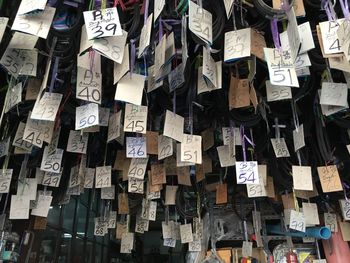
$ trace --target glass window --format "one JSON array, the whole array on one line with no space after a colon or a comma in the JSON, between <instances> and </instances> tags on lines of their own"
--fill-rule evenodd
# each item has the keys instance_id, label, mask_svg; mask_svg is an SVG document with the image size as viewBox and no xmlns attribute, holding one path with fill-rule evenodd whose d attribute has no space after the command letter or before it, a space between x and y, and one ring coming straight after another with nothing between
<instances>
[{"instance_id":1,"label":"glass window","mask_svg":"<svg viewBox=\"0 0 350 263\"><path fill-rule=\"evenodd\" d=\"M61 236L61 241L60 246L59 248L60 252L58 256L58 262L61 263L70 262L70 258L71 252L70 254L71 247L72 235L68 233L63 233Z\"/></svg>"},{"instance_id":2,"label":"glass window","mask_svg":"<svg viewBox=\"0 0 350 263\"><path fill-rule=\"evenodd\" d=\"M72 262L84 262L85 257L84 248L84 240L80 238L76 238L74 242L74 250L72 252Z\"/></svg>"},{"instance_id":3,"label":"glass window","mask_svg":"<svg viewBox=\"0 0 350 263\"><path fill-rule=\"evenodd\" d=\"M65 205L64 206L64 211L63 217L64 215L63 222L63 229L67 230L68 232L72 232L73 230L73 226L75 210L76 200L77 199L71 198L69 203Z\"/></svg>"},{"instance_id":4,"label":"glass window","mask_svg":"<svg viewBox=\"0 0 350 263\"><path fill-rule=\"evenodd\" d=\"M58 236L58 232L52 228L48 227L43 234L43 236L40 245L40 257L39 262L53 262L54 258L56 245L56 241Z\"/></svg>"},{"instance_id":5,"label":"glass window","mask_svg":"<svg viewBox=\"0 0 350 263\"><path fill-rule=\"evenodd\" d=\"M86 206L88 206L89 199L89 195L90 189L84 189L84 194L83 192L80 196L80 203L81 203Z\"/></svg>"},{"instance_id":6,"label":"glass window","mask_svg":"<svg viewBox=\"0 0 350 263\"><path fill-rule=\"evenodd\" d=\"M51 225L55 226L59 226L60 222L60 217L61 207L57 205L56 206L50 207L47 219L48 219L48 224Z\"/></svg>"},{"instance_id":7,"label":"glass window","mask_svg":"<svg viewBox=\"0 0 350 263\"><path fill-rule=\"evenodd\" d=\"M77 235L83 237L85 237L85 228L86 224L87 210L86 206L82 205L83 204L78 204L77 217Z\"/></svg>"},{"instance_id":8,"label":"glass window","mask_svg":"<svg viewBox=\"0 0 350 263\"><path fill-rule=\"evenodd\" d=\"M106 259L110 258L108 256L108 247L107 246L103 246L103 261L104 263L108 263L108 260Z\"/></svg>"},{"instance_id":9,"label":"glass window","mask_svg":"<svg viewBox=\"0 0 350 263\"><path fill-rule=\"evenodd\" d=\"M102 262L102 255L101 251L102 245L101 245L97 243L95 245L95 261L93 262L100 263Z\"/></svg>"},{"instance_id":10,"label":"glass window","mask_svg":"<svg viewBox=\"0 0 350 263\"><path fill-rule=\"evenodd\" d=\"M88 263L93 262L93 255L94 247L92 242L86 242L86 249L84 255L85 253L85 262Z\"/></svg>"},{"instance_id":11,"label":"glass window","mask_svg":"<svg viewBox=\"0 0 350 263\"><path fill-rule=\"evenodd\" d=\"M96 215L95 212L90 211L89 216L88 231L87 236L89 239L93 239L94 237L94 219Z\"/></svg>"}]
</instances>

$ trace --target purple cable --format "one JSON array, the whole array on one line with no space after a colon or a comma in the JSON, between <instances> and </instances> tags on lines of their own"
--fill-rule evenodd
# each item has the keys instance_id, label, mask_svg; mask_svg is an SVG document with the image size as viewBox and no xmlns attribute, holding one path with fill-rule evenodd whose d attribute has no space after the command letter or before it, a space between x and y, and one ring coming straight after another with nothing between
<instances>
[{"instance_id":1,"label":"purple cable","mask_svg":"<svg viewBox=\"0 0 350 263\"><path fill-rule=\"evenodd\" d=\"M136 51L135 40L133 39L130 40L131 48L130 64L130 76L131 78L134 68L135 61Z\"/></svg>"},{"instance_id":2,"label":"purple cable","mask_svg":"<svg viewBox=\"0 0 350 263\"><path fill-rule=\"evenodd\" d=\"M278 24L277 26L278 21L275 17L270 23L271 29L272 34L275 47L277 49L280 51L281 51L281 47L279 35L278 28Z\"/></svg>"},{"instance_id":3,"label":"purple cable","mask_svg":"<svg viewBox=\"0 0 350 263\"><path fill-rule=\"evenodd\" d=\"M345 18L348 20L350 20L350 15L349 11L348 2L347 0L343 1L345 0L339 0L340 2L340 3L342 10L343 13Z\"/></svg>"}]
</instances>

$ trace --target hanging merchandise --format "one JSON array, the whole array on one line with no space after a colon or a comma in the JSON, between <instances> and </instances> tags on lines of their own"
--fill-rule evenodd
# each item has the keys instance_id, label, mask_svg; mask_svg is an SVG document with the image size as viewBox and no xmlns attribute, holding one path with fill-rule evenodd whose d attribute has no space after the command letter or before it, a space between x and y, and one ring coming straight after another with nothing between
<instances>
[{"instance_id":1,"label":"hanging merchandise","mask_svg":"<svg viewBox=\"0 0 350 263\"><path fill-rule=\"evenodd\" d=\"M243 0L168 0L0 0L0 261L11 262L243 262L333 263L349 261L350 221L350 118L349 101L350 75L350 19L349 0Z\"/></svg>"}]
</instances>

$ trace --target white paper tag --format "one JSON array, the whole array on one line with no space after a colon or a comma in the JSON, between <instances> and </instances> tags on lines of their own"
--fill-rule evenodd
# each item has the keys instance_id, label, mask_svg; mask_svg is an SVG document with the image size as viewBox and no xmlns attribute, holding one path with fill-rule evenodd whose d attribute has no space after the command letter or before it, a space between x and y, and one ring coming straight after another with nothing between
<instances>
[{"instance_id":1,"label":"white paper tag","mask_svg":"<svg viewBox=\"0 0 350 263\"><path fill-rule=\"evenodd\" d=\"M37 50L23 50L22 49L21 54L24 59L23 65L20 70L19 73L20 76L32 76L36 77L37 72L38 54Z\"/></svg>"},{"instance_id":2,"label":"white paper tag","mask_svg":"<svg viewBox=\"0 0 350 263\"><path fill-rule=\"evenodd\" d=\"M148 162L148 157L146 158L135 158L131 159L131 160L128 172L128 177L135 178L143 181L146 170Z\"/></svg>"},{"instance_id":3,"label":"white paper tag","mask_svg":"<svg viewBox=\"0 0 350 263\"><path fill-rule=\"evenodd\" d=\"M216 64L214 60L211 56L210 49L205 47L203 47L203 65L202 69L203 71L202 73L205 80L208 85L212 85L216 87L217 85L217 77Z\"/></svg>"},{"instance_id":4,"label":"white paper tag","mask_svg":"<svg viewBox=\"0 0 350 263\"><path fill-rule=\"evenodd\" d=\"M15 78L17 78L24 65L25 60L24 51L22 51L18 49L13 49L7 48L3 54L1 58L0 63L8 72L10 74Z\"/></svg>"},{"instance_id":5,"label":"white paper tag","mask_svg":"<svg viewBox=\"0 0 350 263\"><path fill-rule=\"evenodd\" d=\"M155 79L156 81L162 77L162 68L165 62L166 41L166 33L162 38L158 44L155 48L154 65L154 69Z\"/></svg>"},{"instance_id":6,"label":"white paper tag","mask_svg":"<svg viewBox=\"0 0 350 263\"><path fill-rule=\"evenodd\" d=\"M167 109L165 118L163 135L172 138L178 142L182 142L183 138L184 120L182 116L175 114L170 111L169 112Z\"/></svg>"},{"instance_id":7,"label":"white paper tag","mask_svg":"<svg viewBox=\"0 0 350 263\"><path fill-rule=\"evenodd\" d=\"M61 176L63 174L59 173L45 172L44 175L43 180L42 178L41 184L45 186L55 187L59 187Z\"/></svg>"},{"instance_id":8,"label":"white paper tag","mask_svg":"<svg viewBox=\"0 0 350 263\"><path fill-rule=\"evenodd\" d=\"M142 29L141 31L139 43L138 52L138 58L141 58L146 49L150 44L151 30L152 29L153 13L151 13L147 19L146 24L144 24Z\"/></svg>"},{"instance_id":9,"label":"white paper tag","mask_svg":"<svg viewBox=\"0 0 350 263\"><path fill-rule=\"evenodd\" d=\"M111 211L110 210L109 215L107 219L108 220L107 223L107 228L110 229L110 228L112 229L114 228L115 230L116 226L117 212L115 211Z\"/></svg>"},{"instance_id":10,"label":"white paper tag","mask_svg":"<svg viewBox=\"0 0 350 263\"><path fill-rule=\"evenodd\" d=\"M95 50L102 55L115 62L121 64L123 60L124 52L127 36L127 32L125 31L124 30L122 36L117 36L101 38L94 40L92 47Z\"/></svg>"},{"instance_id":11,"label":"white paper tag","mask_svg":"<svg viewBox=\"0 0 350 263\"><path fill-rule=\"evenodd\" d=\"M16 219L28 219L29 217L30 201L31 200L24 196L14 195L12 195L11 198L11 202L9 219L11 220Z\"/></svg>"},{"instance_id":12,"label":"white paper tag","mask_svg":"<svg viewBox=\"0 0 350 263\"><path fill-rule=\"evenodd\" d=\"M290 87L284 86L272 85L270 81L266 81L266 90L267 100L268 102L275 101L290 99L292 99L292 92Z\"/></svg>"},{"instance_id":13,"label":"white paper tag","mask_svg":"<svg viewBox=\"0 0 350 263\"><path fill-rule=\"evenodd\" d=\"M131 103L137 105L141 105L142 98L145 80L145 76L133 73L131 76L129 72L122 78L120 80L117 85L117 89L115 95L115 100L123 101Z\"/></svg>"},{"instance_id":14,"label":"white paper tag","mask_svg":"<svg viewBox=\"0 0 350 263\"><path fill-rule=\"evenodd\" d=\"M277 49L268 48L264 48L265 57L268 67L270 79L271 84L276 85L299 87L299 84L294 65L294 61L292 61L291 56L288 51L283 51L281 55Z\"/></svg>"},{"instance_id":15,"label":"white paper tag","mask_svg":"<svg viewBox=\"0 0 350 263\"><path fill-rule=\"evenodd\" d=\"M22 178L24 179L19 179L17 189L17 195L22 196L24 196L30 200L34 200L36 199L37 187L37 179L35 178Z\"/></svg>"},{"instance_id":16,"label":"white paper tag","mask_svg":"<svg viewBox=\"0 0 350 263\"><path fill-rule=\"evenodd\" d=\"M338 227L337 218L336 214L332 213L324 213L324 222L325 226L329 228L332 232L338 232Z\"/></svg>"},{"instance_id":17,"label":"white paper tag","mask_svg":"<svg viewBox=\"0 0 350 263\"><path fill-rule=\"evenodd\" d=\"M134 241L134 233L130 233L126 232L128 233L123 233L122 236L120 249L120 253L125 254L130 254L132 249L133 249Z\"/></svg>"},{"instance_id":18,"label":"white paper tag","mask_svg":"<svg viewBox=\"0 0 350 263\"><path fill-rule=\"evenodd\" d=\"M162 234L164 239L171 239L173 236L173 231L171 222L173 221L169 221L167 225L167 223L163 221L162 224Z\"/></svg>"},{"instance_id":19,"label":"white paper tag","mask_svg":"<svg viewBox=\"0 0 350 263\"><path fill-rule=\"evenodd\" d=\"M236 174L237 184L259 184L258 164L256 161L244 161L246 162L237 161L236 164Z\"/></svg>"},{"instance_id":20,"label":"white paper tag","mask_svg":"<svg viewBox=\"0 0 350 263\"><path fill-rule=\"evenodd\" d=\"M143 194L144 192L144 182L145 181L134 178L129 178L128 181L128 192L130 193L134 193Z\"/></svg>"},{"instance_id":21,"label":"white paper tag","mask_svg":"<svg viewBox=\"0 0 350 263\"><path fill-rule=\"evenodd\" d=\"M348 106L347 99L348 89L346 84L344 83L323 82L322 85L320 100L320 104L325 105L329 105L346 107Z\"/></svg>"},{"instance_id":22,"label":"white paper tag","mask_svg":"<svg viewBox=\"0 0 350 263\"><path fill-rule=\"evenodd\" d=\"M125 108L124 127L124 132L132 132L146 134L147 122L147 117L148 107L146 106L141 106L130 104L126 104Z\"/></svg>"},{"instance_id":23,"label":"white paper tag","mask_svg":"<svg viewBox=\"0 0 350 263\"><path fill-rule=\"evenodd\" d=\"M341 199L343 200L339 200L340 204L340 206L342 210L343 219L346 220L350 220L350 202L345 200L346 199Z\"/></svg>"},{"instance_id":24,"label":"white paper tag","mask_svg":"<svg viewBox=\"0 0 350 263\"><path fill-rule=\"evenodd\" d=\"M339 40L339 43L341 47L341 51L343 52L346 59L348 62L350 59L350 24L348 20L345 20L339 27L337 31L337 35Z\"/></svg>"},{"instance_id":25,"label":"white paper tag","mask_svg":"<svg viewBox=\"0 0 350 263\"><path fill-rule=\"evenodd\" d=\"M161 160L173 155L173 142L172 138L167 137L163 135L159 135L158 138L158 160Z\"/></svg>"},{"instance_id":26,"label":"white paper tag","mask_svg":"<svg viewBox=\"0 0 350 263\"><path fill-rule=\"evenodd\" d=\"M122 36L122 31L120 23L119 18L118 12L116 7L111 7L113 8L108 8L99 10L87 11L83 12L86 27L87 35L89 40L96 38L106 37L113 36Z\"/></svg>"},{"instance_id":27,"label":"white paper tag","mask_svg":"<svg viewBox=\"0 0 350 263\"><path fill-rule=\"evenodd\" d=\"M317 204L313 203L307 203L303 202L302 205L302 210L304 214L305 218L306 225L309 226L319 225L320 223L318 212Z\"/></svg>"},{"instance_id":28,"label":"white paper tag","mask_svg":"<svg viewBox=\"0 0 350 263\"><path fill-rule=\"evenodd\" d=\"M115 198L115 186L113 185L109 187L107 187L101 188L101 199L110 200L114 200Z\"/></svg>"},{"instance_id":29,"label":"white paper tag","mask_svg":"<svg viewBox=\"0 0 350 263\"><path fill-rule=\"evenodd\" d=\"M305 146L304 133L303 124L301 124L301 125L294 130L293 129L293 134L294 150L297 151Z\"/></svg>"},{"instance_id":30,"label":"white paper tag","mask_svg":"<svg viewBox=\"0 0 350 263\"><path fill-rule=\"evenodd\" d=\"M276 157L277 158L286 157L290 157L289 151L288 149L284 138L271 138L271 143L273 147Z\"/></svg>"},{"instance_id":31,"label":"white paper tag","mask_svg":"<svg viewBox=\"0 0 350 263\"><path fill-rule=\"evenodd\" d=\"M95 188L99 188L110 187L111 185L111 171L112 167L110 166L103 166L99 167L96 167L96 173Z\"/></svg>"},{"instance_id":32,"label":"white paper tag","mask_svg":"<svg viewBox=\"0 0 350 263\"><path fill-rule=\"evenodd\" d=\"M157 202L155 201L149 201L148 212L148 220L152 221L156 221L157 204Z\"/></svg>"},{"instance_id":33,"label":"white paper tag","mask_svg":"<svg viewBox=\"0 0 350 263\"><path fill-rule=\"evenodd\" d=\"M165 197L165 205L175 205L176 195L176 191L177 193L178 186L172 186L168 185L166 186Z\"/></svg>"},{"instance_id":34,"label":"white paper tag","mask_svg":"<svg viewBox=\"0 0 350 263\"><path fill-rule=\"evenodd\" d=\"M291 54L292 60L293 61L295 61L298 54L301 43L300 37L299 34L297 21L296 16L294 11L294 7L293 7L287 10L286 13L288 20L288 24L286 32L287 32L289 44L289 49Z\"/></svg>"},{"instance_id":35,"label":"white paper tag","mask_svg":"<svg viewBox=\"0 0 350 263\"><path fill-rule=\"evenodd\" d=\"M6 138L0 141L0 158L9 154L10 141L10 137L9 137L7 138Z\"/></svg>"},{"instance_id":36,"label":"white paper tag","mask_svg":"<svg viewBox=\"0 0 350 263\"><path fill-rule=\"evenodd\" d=\"M225 62L229 62L235 60L239 58L247 57L251 55L251 28L247 28L239 30L231 31L225 33L225 39L224 60Z\"/></svg>"},{"instance_id":37,"label":"white paper tag","mask_svg":"<svg viewBox=\"0 0 350 263\"><path fill-rule=\"evenodd\" d=\"M189 1L189 29L196 35L203 40L209 44L213 43L212 42L212 14L192 1Z\"/></svg>"},{"instance_id":38,"label":"white paper tag","mask_svg":"<svg viewBox=\"0 0 350 263\"><path fill-rule=\"evenodd\" d=\"M99 108L97 104L93 103L89 103L82 106L80 106L76 108L76 112L75 129L79 130L97 125L99 124Z\"/></svg>"},{"instance_id":39,"label":"white paper tag","mask_svg":"<svg viewBox=\"0 0 350 263\"><path fill-rule=\"evenodd\" d=\"M228 19L230 18L232 13L234 0L224 0L224 4L226 13Z\"/></svg>"},{"instance_id":40,"label":"white paper tag","mask_svg":"<svg viewBox=\"0 0 350 263\"><path fill-rule=\"evenodd\" d=\"M124 48L123 56L122 61L118 64L119 63L114 63L114 72L113 70L114 81L113 83L115 84L128 72L130 67L129 54L129 46L127 43Z\"/></svg>"},{"instance_id":41,"label":"white paper tag","mask_svg":"<svg viewBox=\"0 0 350 263\"><path fill-rule=\"evenodd\" d=\"M294 166L293 164L292 169L293 181L293 185L294 189L299 190L313 191L313 184L311 171L311 167L309 166Z\"/></svg>"},{"instance_id":42,"label":"white paper tag","mask_svg":"<svg viewBox=\"0 0 350 263\"><path fill-rule=\"evenodd\" d=\"M313 38L311 29L310 24L309 22L305 22L305 23L298 25L298 29L301 42L301 45L299 53L302 54L314 48L315 48L315 46Z\"/></svg>"},{"instance_id":43,"label":"white paper tag","mask_svg":"<svg viewBox=\"0 0 350 263\"><path fill-rule=\"evenodd\" d=\"M38 37L46 39L50 29L54 16L56 9L52 7L48 6L46 6L44 10L44 11L29 15L22 15L18 12L12 25L12 30L14 30L19 31L38 36Z\"/></svg>"},{"instance_id":44,"label":"white paper tag","mask_svg":"<svg viewBox=\"0 0 350 263\"><path fill-rule=\"evenodd\" d=\"M146 141L146 137L126 137L126 142L127 146L126 149L127 154L127 158L147 158Z\"/></svg>"},{"instance_id":45,"label":"white paper tag","mask_svg":"<svg viewBox=\"0 0 350 263\"><path fill-rule=\"evenodd\" d=\"M93 188L94 179L95 175L95 169L93 168L86 168L85 171L84 184L84 188L91 188L89 189Z\"/></svg>"},{"instance_id":46,"label":"white paper tag","mask_svg":"<svg viewBox=\"0 0 350 263\"><path fill-rule=\"evenodd\" d=\"M135 230L136 233L141 233L142 235L145 231L145 229L148 223L148 220L144 219L137 215L136 217Z\"/></svg>"},{"instance_id":47,"label":"white paper tag","mask_svg":"<svg viewBox=\"0 0 350 263\"><path fill-rule=\"evenodd\" d=\"M26 124L22 122L20 122L17 128L16 134L14 139L12 145L20 148L26 151L27 151L31 152L33 145L29 142L23 140L24 132Z\"/></svg>"},{"instance_id":48,"label":"white paper tag","mask_svg":"<svg viewBox=\"0 0 350 263\"><path fill-rule=\"evenodd\" d=\"M193 241L192 226L191 224L183 224L185 225L180 225L180 229L181 243L188 243Z\"/></svg>"},{"instance_id":49,"label":"white paper tag","mask_svg":"<svg viewBox=\"0 0 350 263\"><path fill-rule=\"evenodd\" d=\"M13 169L0 169L0 194L7 193L9 193L11 181L12 177Z\"/></svg>"},{"instance_id":50,"label":"white paper tag","mask_svg":"<svg viewBox=\"0 0 350 263\"><path fill-rule=\"evenodd\" d=\"M101 218L95 218L94 231L94 235L97 236L104 236L107 231L107 226L106 221Z\"/></svg>"},{"instance_id":51,"label":"white paper tag","mask_svg":"<svg viewBox=\"0 0 350 263\"><path fill-rule=\"evenodd\" d=\"M154 20L156 21L159 16L161 13L165 5L165 0L155 0L154 3Z\"/></svg>"},{"instance_id":52,"label":"white paper tag","mask_svg":"<svg viewBox=\"0 0 350 263\"><path fill-rule=\"evenodd\" d=\"M164 238L163 245L163 246L168 247L170 247L175 248L176 244L176 239L170 238Z\"/></svg>"},{"instance_id":53,"label":"white paper tag","mask_svg":"<svg viewBox=\"0 0 350 263\"><path fill-rule=\"evenodd\" d=\"M183 63L182 63L179 65L173 70L168 74L169 86L169 91L172 92L181 86L185 81L185 77L183 73Z\"/></svg>"},{"instance_id":54,"label":"white paper tag","mask_svg":"<svg viewBox=\"0 0 350 263\"><path fill-rule=\"evenodd\" d=\"M1 42L6 29L6 28L9 18L5 17L0 17L0 42Z\"/></svg>"},{"instance_id":55,"label":"white paper tag","mask_svg":"<svg viewBox=\"0 0 350 263\"><path fill-rule=\"evenodd\" d=\"M189 246L188 250L191 251L197 252L201 251L201 240L197 239L198 240L194 240L191 242L189 242Z\"/></svg>"},{"instance_id":56,"label":"white paper tag","mask_svg":"<svg viewBox=\"0 0 350 263\"><path fill-rule=\"evenodd\" d=\"M235 165L236 161L235 156L230 153L230 150L228 145L222 145L224 146L219 146L218 145L217 150L219 157L221 167L227 167Z\"/></svg>"},{"instance_id":57,"label":"white paper tag","mask_svg":"<svg viewBox=\"0 0 350 263\"><path fill-rule=\"evenodd\" d=\"M242 250L242 255L244 258L248 258L252 256L252 247L253 243L248 241L243 241Z\"/></svg>"},{"instance_id":58,"label":"white paper tag","mask_svg":"<svg viewBox=\"0 0 350 263\"><path fill-rule=\"evenodd\" d=\"M10 88L8 88L6 95L5 101L6 103L4 110L5 113L7 113L10 109L16 105L21 102L22 98L22 84L21 82L16 85Z\"/></svg>"},{"instance_id":59,"label":"white paper tag","mask_svg":"<svg viewBox=\"0 0 350 263\"><path fill-rule=\"evenodd\" d=\"M200 164L202 163L202 153L201 149L202 143L202 137L198 135L195 135L183 134L183 139L180 147L181 151L181 161L186 162L188 162Z\"/></svg>"},{"instance_id":60,"label":"white paper tag","mask_svg":"<svg viewBox=\"0 0 350 263\"><path fill-rule=\"evenodd\" d=\"M43 217L47 217L48 215L52 200L53 197L49 195L39 195L37 201L36 207L32 209L31 214L31 215Z\"/></svg>"},{"instance_id":61,"label":"white paper tag","mask_svg":"<svg viewBox=\"0 0 350 263\"><path fill-rule=\"evenodd\" d=\"M305 218L304 214L302 212L298 212L294 210L291 210L290 217L289 228L297 231L304 232L305 232L306 227Z\"/></svg>"},{"instance_id":62,"label":"white paper tag","mask_svg":"<svg viewBox=\"0 0 350 263\"><path fill-rule=\"evenodd\" d=\"M47 146L45 146L42 160L40 169L43 171L56 173L60 173L61 171L61 165L63 154L64 151L61 149L56 149L55 153L54 153L50 155L48 153L49 147Z\"/></svg>"},{"instance_id":63,"label":"white paper tag","mask_svg":"<svg viewBox=\"0 0 350 263\"><path fill-rule=\"evenodd\" d=\"M55 121L56 115L62 99L63 94L46 92L45 93L37 103L35 103L31 116L31 120L32 119L51 121Z\"/></svg>"},{"instance_id":64,"label":"white paper tag","mask_svg":"<svg viewBox=\"0 0 350 263\"><path fill-rule=\"evenodd\" d=\"M67 152L79 153L86 154L88 141L88 133L82 133L79 131L70 130L67 147Z\"/></svg>"},{"instance_id":65,"label":"white paper tag","mask_svg":"<svg viewBox=\"0 0 350 263\"><path fill-rule=\"evenodd\" d=\"M11 39L11 40L7 48L16 49L25 49L30 50L34 49L38 39L38 36L31 35L19 32L15 32Z\"/></svg>"},{"instance_id":66,"label":"white paper tag","mask_svg":"<svg viewBox=\"0 0 350 263\"><path fill-rule=\"evenodd\" d=\"M70 173L69 184L69 188L73 188L78 186L79 187L81 183L81 178L79 172L78 166L75 166L71 168Z\"/></svg>"},{"instance_id":67,"label":"white paper tag","mask_svg":"<svg viewBox=\"0 0 350 263\"><path fill-rule=\"evenodd\" d=\"M107 142L109 142L118 138L121 134L121 115L122 111L118 111L120 112L114 113L109 117L108 131Z\"/></svg>"},{"instance_id":68,"label":"white paper tag","mask_svg":"<svg viewBox=\"0 0 350 263\"><path fill-rule=\"evenodd\" d=\"M76 93L76 98L79 99L86 101L93 102L100 104L101 104L102 97L101 93L102 87L102 75L100 72L84 68L78 66L77 69Z\"/></svg>"},{"instance_id":69,"label":"white paper tag","mask_svg":"<svg viewBox=\"0 0 350 263\"><path fill-rule=\"evenodd\" d=\"M335 21L327 21L319 23L322 38L323 48L325 54L333 54L341 52L341 48L339 40L337 35L337 31L340 25L343 23L344 19L339 19Z\"/></svg>"},{"instance_id":70,"label":"white paper tag","mask_svg":"<svg viewBox=\"0 0 350 263\"><path fill-rule=\"evenodd\" d=\"M29 0L22 0L20 5L18 9L18 14L26 14L35 11L43 11L45 8L47 1L48 0L35 0L37 1Z\"/></svg>"}]
</instances>

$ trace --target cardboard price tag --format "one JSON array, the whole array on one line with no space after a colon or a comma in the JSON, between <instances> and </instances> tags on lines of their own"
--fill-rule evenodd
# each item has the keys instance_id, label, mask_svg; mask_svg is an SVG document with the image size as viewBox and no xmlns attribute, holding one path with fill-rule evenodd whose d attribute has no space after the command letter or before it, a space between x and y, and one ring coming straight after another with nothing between
<instances>
[{"instance_id":1,"label":"cardboard price tag","mask_svg":"<svg viewBox=\"0 0 350 263\"><path fill-rule=\"evenodd\" d=\"M325 166L317 167L318 174L320 179L322 190L325 193L329 192L342 191L343 189L338 171L336 165L328 165L330 166Z\"/></svg>"}]
</instances>

